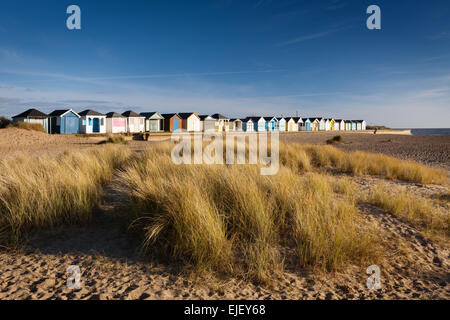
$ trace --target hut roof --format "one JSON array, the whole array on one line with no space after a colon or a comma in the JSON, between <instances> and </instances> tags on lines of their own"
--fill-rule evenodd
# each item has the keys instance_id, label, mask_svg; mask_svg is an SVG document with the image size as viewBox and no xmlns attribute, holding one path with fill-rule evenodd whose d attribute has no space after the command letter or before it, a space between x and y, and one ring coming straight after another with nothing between
<instances>
[{"instance_id":1,"label":"hut roof","mask_svg":"<svg viewBox=\"0 0 450 320\"><path fill-rule=\"evenodd\" d=\"M80 116L105 116L105 114L100 113L90 109L86 109L88 110L85 110L79 113Z\"/></svg>"},{"instance_id":2,"label":"hut roof","mask_svg":"<svg viewBox=\"0 0 450 320\"><path fill-rule=\"evenodd\" d=\"M186 119L193 115L196 115L198 117L194 112L189 112L187 113L178 113L178 116L182 119Z\"/></svg>"},{"instance_id":3,"label":"hut roof","mask_svg":"<svg viewBox=\"0 0 450 320\"><path fill-rule=\"evenodd\" d=\"M28 109L28 110L18 115L12 117L15 118L48 118L48 115L36 109L32 108L33 109Z\"/></svg>"},{"instance_id":4,"label":"hut roof","mask_svg":"<svg viewBox=\"0 0 450 320\"><path fill-rule=\"evenodd\" d=\"M129 110L124 112L121 114L125 117L129 117L127 118L134 117L143 117L143 116L138 114L135 112L131 110Z\"/></svg>"},{"instance_id":5,"label":"hut roof","mask_svg":"<svg viewBox=\"0 0 450 320\"><path fill-rule=\"evenodd\" d=\"M229 118L223 115L217 113L210 116L213 118L219 120L225 120L229 119Z\"/></svg>"},{"instance_id":6,"label":"hut roof","mask_svg":"<svg viewBox=\"0 0 450 320\"><path fill-rule=\"evenodd\" d=\"M106 114L106 117L109 118L125 118L124 116L116 112L110 112Z\"/></svg>"},{"instance_id":7,"label":"hut roof","mask_svg":"<svg viewBox=\"0 0 450 320\"><path fill-rule=\"evenodd\" d=\"M141 112L140 115L146 118L151 118L155 116L155 115L159 118L164 119L164 117L158 112Z\"/></svg>"},{"instance_id":8,"label":"hut roof","mask_svg":"<svg viewBox=\"0 0 450 320\"><path fill-rule=\"evenodd\" d=\"M49 114L49 117L61 117L65 115L66 113L71 112L75 114L75 115L79 117L78 113L77 113L71 109L66 109L62 110L55 110Z\"/></svg>"},{"instance_id":9,"label":"hut roof","mask_svg":"<svg viewBox=\"0 0 450 320\"><path fill-rule=\"evenodd\" d=\"M180 116L176 113L170 113L168 114L162 114L162 116L166 119L170 119L174 117L174 116L178 116L178 117Z\"/></svg>"}]
</instances>

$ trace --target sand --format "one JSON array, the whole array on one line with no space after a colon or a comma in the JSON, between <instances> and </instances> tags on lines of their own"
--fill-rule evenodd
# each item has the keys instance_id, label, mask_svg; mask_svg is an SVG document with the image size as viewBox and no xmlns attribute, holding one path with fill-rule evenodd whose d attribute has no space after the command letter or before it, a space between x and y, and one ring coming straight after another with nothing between
<instances>
[{"instance_id":1,"label":"sand","mask_svg":"<svg viewBox=\"0 0 450 320\"><path fill-rule=\"evenodd\" d=\"M278 279L269 284L258 284L233 278L221 279L214 278L198 279L180 272L172 264L161 261L151 261L137 250L137 244L125 234L117 222L114 211L122 199L106 185L103 203L89 225L68 227L35 233L17 250L0 250L0 299L450 299L450 281L449 266L450 248L448 243L429 239L412 226L375 207L367 205L359 207L367 222L375 222L380 228L385 244L389 248L387 259L380 265L382 290L369 290L366 286L366 267L349 266L339 273L326 273L298 268L295 264L286 263L286 272ZM351 133L342 134L346 143L337 147L347 150L359 150L376 151L415 160L449 169L448 154L450 142L448 137L384 136ZM70 136L52 136L15 129L0 130L0 153L3 158L16 153L15 148L33 153L45 152L52 153L66 149L95 147L100 138L85 138ZM402 187L421 196L432 197L437 194L448 193L447 186L422 185L387 181L393 191ZM325 133L282 135L282 140L322 144L333 134ZM78 265L81 270L81 290L69 290L65 284L69 276L66 271L70 265ZM353 178L361 192L377 183L378 179L371 177ZM130 141L130 148L139 149L148 146L148 142Z\"/></svg>"}]
</instances>

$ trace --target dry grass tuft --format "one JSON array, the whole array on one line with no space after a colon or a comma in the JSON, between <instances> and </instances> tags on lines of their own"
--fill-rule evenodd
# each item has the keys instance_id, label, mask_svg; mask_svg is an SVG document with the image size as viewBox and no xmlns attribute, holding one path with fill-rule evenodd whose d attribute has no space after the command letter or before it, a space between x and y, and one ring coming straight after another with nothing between
<instances>
[{"instance_id":1,"label":"dry grass tuft","mask_svg":"<svg viewBox=\"0 0 450 320\"><path fill-rule=\"evenodd\" d=\"M93 209L98 202L101 190L101 185L110 180L115 170L119 167L129 158L131 153L128 149L112 147L82 152L64 152L55 158L45 157L38 158L26 155L20 156L14 159L0 161L0 243L16 244L23 233L29 230L43 228L49 228L63 224L83 223L89 220Z\"/></svg>"},{"instance_id":2,"label":"dry grass tuft","mask_svg":"<svg viewBox=\"0 0 450 320\"><path fill-rule=\"evenodd\" d=\"M354 175L368 175L381 176L387 179L395 179L410 182L425 184L448 184L447 175L443 170L430 168L412 161L401 160L384 155L358 151L348 153L340 150L329 145L324 146L310 145L305 146L293 143L288 145L280 145L280 161L294 170L297 166L300 172L311 170L312 167L333 170Z\"/></svg>"},{"instance_id":3,"label":"dry grass tuft","mask_svg":"<svg viewBox=\"0 0 450 320\"><path fill-rule=\"evenodd\" d=\"M110 135L112 134L108 135L106 140L102 141L101 141L97 144L128 144L128 142L123 135Z\"/></svg>"},{"instance_id":4,"label":"dry grass tuft","mask_svg":"<svg viewBox=\"0 0 450 320\"><path fill-rule=\"evenodd\" d=\"M388 212L428 233L443 236L448 238L450 235L450 217L449 212L441 207L434 204L430 199L417 196L403 189L398 193L387 192L388 188L381 182L377 187L370 191L363 201L379 207Z\"/></svg>"},{"instance_id":5,"label":"dry grass tuft","mask_svg":"<svg viewBox=\"0 0 450 320\"><path fill-rule=\"evenodd\" d=\"M41 124L35 123L22 122L18 122L12 125L13 126L17 128L26 130L35 131L46 133L47 133L45 129Z\"/></svg>"},{"instance_id":6,"label":"dry grass tuft","mask_svg":"<svg viewBox=\"0 0 450 320\"><path fill-rule=\"evenodd\" d=\"M213 270L241 276L260 281L266 281L283 270L285 257L282 253L289 251L282 248L294 249L299 266L335 270L350 262L360 262L374 258L376 234L361 228L362 219L353 202L334 195L332 182L324 175L310 174L300 177L296 171L310 164L306 160L301 167L294 161L286 163L275 176L261 176L257 166L174 165L169 157L171 145L167 144L150 149L137 158L120 174L118 189L126 195L133 210L127 211L136 228L143 236L143 246L150 250L161 248L173 258L194 266L196 270Z\"/></svg>"}]
</instances>

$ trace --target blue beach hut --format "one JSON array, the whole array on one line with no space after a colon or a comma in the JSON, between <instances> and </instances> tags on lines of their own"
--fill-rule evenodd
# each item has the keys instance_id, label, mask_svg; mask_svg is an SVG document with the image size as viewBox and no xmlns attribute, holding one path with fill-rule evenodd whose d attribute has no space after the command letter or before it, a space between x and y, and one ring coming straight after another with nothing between
<instances>
[{"instance_id":1,"label":"blue beach hut","mask_svg":"<svg viewBox=\"0 0 450 320\"><path fill-rule=\"evenodd\" d=\"M49 114L50 122L51 133L56 134L74 134L79 133L79 123L80 115L71 109L67 109L65 110L56 110Z\"/></svg>"}]
</instances>

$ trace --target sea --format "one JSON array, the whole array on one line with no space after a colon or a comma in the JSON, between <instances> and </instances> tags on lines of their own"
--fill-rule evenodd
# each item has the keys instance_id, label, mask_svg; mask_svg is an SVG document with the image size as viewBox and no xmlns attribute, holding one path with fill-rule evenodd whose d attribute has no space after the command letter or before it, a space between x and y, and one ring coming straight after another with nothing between
<instances>
[{"instance_id":1,"label":"sea","mask_svg":"<svg viewBox=\"0 0 450 320\"><path fill-rule=\"evenodd\" d=\"M431 129L422 128L418 129L411 129L411 134L414 135L418 135L437 136L450 136L450 128L433 128Z\"/></svg>"}]
</instances>

